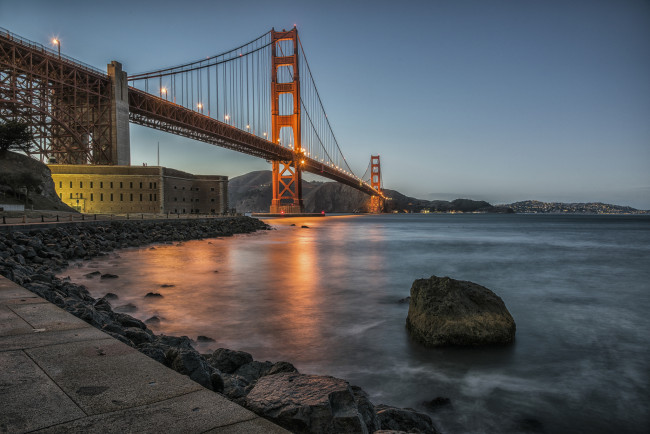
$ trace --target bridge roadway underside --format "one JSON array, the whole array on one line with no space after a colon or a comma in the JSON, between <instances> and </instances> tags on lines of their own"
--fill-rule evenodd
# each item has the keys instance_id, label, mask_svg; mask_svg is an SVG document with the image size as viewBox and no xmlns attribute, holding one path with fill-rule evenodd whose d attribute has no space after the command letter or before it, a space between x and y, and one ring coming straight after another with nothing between
<instances>
[{"instance_id":1,"label":"bridge roadway underside","mask_svg":"<svg viewBox=\"0 0 650 434\"><path fill-rule=\"evenodd\" d=\"M129 119L133 123L145 126L244 153L268 160L292 161L296 155L292 150L273 143L269 141L199 113L134 88L129 88ZM375 191L367 185L361 183L355 178L341 171L308 157L303 157L298 161L305 161L301 166L302 170L345 184L370 195L376 195Z\"/></svg>"}]
</instances>

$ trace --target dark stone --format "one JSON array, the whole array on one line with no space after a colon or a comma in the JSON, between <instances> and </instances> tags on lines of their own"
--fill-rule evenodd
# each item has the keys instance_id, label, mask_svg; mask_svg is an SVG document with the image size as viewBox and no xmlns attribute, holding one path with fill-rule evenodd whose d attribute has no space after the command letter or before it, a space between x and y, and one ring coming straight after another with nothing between
<instances>
[{"instance_id":1,"label":"dark stone","mask_svg":"<svg viewBox=\"0 0 650 434\"><path fill-rule=\"evenodd\" d=\"M208 362L219 371L231 374L235 372L240 367L253 361L253 358L251 354L241 351L236 351L219 347L210 357Z\"/></svg>"},{"instance_id":2,"label":"dark stone","mask_svg":"<svg viewBox=\"0 0 650 434\"><path fill-rule=\"evenodd\" d=\"M171 284L163 284L159 286L162 288L176 287L174 286L176 285Z\"/></svg>"},{"instance_id":3,"label":"dark stone","mask_svg":"<svg viewBox=\"0 0 650 434\"><path fill-rule=\"evenodd\" d=\"M114 317L116 321L120 324L125 327L137 327L142 329L146 329L146 325L141 321L126 314L120 313L115 313Z\"/></svg>"},{"instance_id":4,"label":"dark stone","mask_svg":"<svg viewBox=\"0 0 650 434\"><path fill-rule=\"evenodd\" d=\"M146 325L147 324L159 324L161 321L159 317L157 316L153 316L144 321Z\"/></svg>"},{"instance_id":5,"label":"dark stone","mask_svg":"<svg viewBox=\"0 0 650 434\"><path fill-rule=\"evenodd\" d=\"M109 302L105 298L101 298L95 302L94 307L96 310L101 311L108 312L112 312L112 308Z\"/></svg>"},{"instance_id":6,"label":"dark stone","mask_svg":"<svg viewBox=\"0 0 650 434\"><path fill-rule=\"evenodd\" d=\"M436 410L441 407L447 406L451 404L451 400L449 398L443 397L437 397L429 401L425 401L423 402L424 406L430 409L431 410Z\"/></svg>"},{"instance_id":7,"label":"dark stone","mask_svg":"<svg viewBox=\"0 0 650 434\"><path fill-rule=\"evenodd\" d=\"M144 330L140 328L136 327L125 327L122 334L130 340L136 345L143 344L141 343L151 342L153 339L153 333L148 330Z\"/></svg>"},{"instance_id":8,"label":"dark stone","mask_svg":"<svg viewBox=\"0 0 650 434\"><path fill-rule=\"evenodd\" d=\"M270 369L267 374L267 375L271 375L279 373L298 373L298 371L291 363L283 361L279 361L281 362L276 362Z\"/></svg>"},{"instance_id":9,"label":"dark stone","mask_svg":"<svg viewBox=\"0 0 650 434\"><path fill-rule=\"evenodd\" d=\"M127 304L119 306L114 309L116 312L120 312L129 313L134 312L138 310L137 306L131 303L127 303Z\"/></svg>"},{"instance_id":10,"label":"dark stone","mask_svg":"<svg viewBox=\"0 0 650 434\"><path fill-rule=\"evenodd\" d=\"M101 272L99 271L94 271L89 273L88 273L84 275L86 278L92 278L98 275L101 275Z\"/></svg>"},{"instance_id":11,"label":"dark stone","mask_svg":"<svg viewBox=\"0 0 650 434\"><path fill-rule=\"evenodd\" d=\"M199 353L192 349L184 349L172 348L166 352L165 356L167 365L181 374L188 375L190 378L208 389L213 390L213 374L219 373L201 357Z\"/></svg>"},{"instance_id":12,"label":"dark stone","mask_svg":"<svg viewBox=\"0 0 650 434\"><path fill-rule=\"evenodd\" d=\"M106 274L102 274L100 278L103 279L111 279L118 278L119 276L114 274L108 273L104 273Z\"/></svg>"},{"instance_id":13,"label":"dark stone","mask_svg":"<svg viewBox=\"0 0 650 434\"><path fill-rule=\"evenodd\" d=\"M234 373L236 375L240 377L245 379L249 383L253 383L263 376L268 374L268 373L273 366L273 363L267 361L263 362L253 360L252 362L246 364L239 367Z\"/></svg>"},{"instance_id":14,"label":"dark stone","mask_svg":"<svg viewBox=\"0 0 650 434\"><path fill-rule=\"evenodd\" d=\"M350 387L346 381L332 377L324 376L305 375L294 373L282 373L261 377L246 398L246 406L256 413L295 433L368 433L367 429L356 406L354 396Z\"/></svg>"},{"instance_id":15,"label":"dark stone","mask_svg":"<svg viewBox=\"0 0 650 434\"><path fill-rule=\"evenodd\" d=\"M419 342L431 347L451 345L464 346L472 346L492 344L508 344L514 341L516 325L501 298L485 287L469 281L460 281L445 277L432 276L428 279L419 279L414 282L411 289L411 297L406 325L412 337Z\"/></svg>"},{"instance_id":16,"label":"dark stone","mask_svg":"<svg viewBox=\"0 0 650 434\"><path fill-rule=\"evenodd\" d=\"M301 228L308 228L310 227L306 225L302 225Z\"/></svg>"},{"instance_id":17,"label":"dark stone","mask_svg":"<svg viewBox=\"0 0 650 434\"><path fill-rule=\"evenodd\" d=\"M148 298L163 298L163 295L159 293L149 292L143 297Z\"/></svg>"},{"instance_id":18,"label":"dark stone","mask_svg":"<svg viewBox=\"0 0 650 434\"><path fill-rule=\"evenodd\" d=\"M399 299L398 302L398 303L402 304L405 303L409 303L411 299L410 295L409 297L408 295L407 297Z\"/></svg>"},{"instance_id":19,"label":"dark stone","mask_svg":"<svg viewBox=\"0 0 650 434\"><path fill-rule=\"evenodd\" d=\"M435 434L439 433L429 416L412 409L406 408L398 408L381 404L375 407L382 430L386 430L403 431L411 433L430 433Z\"/></svg>"},{"instance_id":20,"label":"dark stone","mask_svg":"<svg viewBox=\"0 0 650 434\"><path fill-rule=\"evenodd\" d=\"M215 342L215 339L206 336L200 335L198 336L197 337L197 342L205 343L208 342Z\"/></svg>"},{"instance_id":21,"label":"dark stone","mask_svg":"<svg viewBox=\"0 0 650 434\"><path fill-rule=\"evenodd\" d=\"M366 426L369 433L373 433L381 428L379 420L376 413L374 405L371 403L367 394L364 390L357 386L351 386L355 401L356 406L361 417Z\"/></svg>"}]
</instances>

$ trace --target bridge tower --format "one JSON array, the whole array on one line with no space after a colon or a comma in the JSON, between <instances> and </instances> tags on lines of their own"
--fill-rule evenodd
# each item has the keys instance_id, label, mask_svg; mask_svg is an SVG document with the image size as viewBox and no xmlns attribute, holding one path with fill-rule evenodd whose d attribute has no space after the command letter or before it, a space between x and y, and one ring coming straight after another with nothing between
<instances>
[{"instance_id":1,"label":"bridge tower","mask_svg":"<svg viewBox=\"0 0 650 434\"><path fill-rule=\"evenodd\" d=\"M379 192L381 193L381 174L380 155L372 155L370 162L371 186ZM371 197L369 208L369 212L374 213L379 213L383 212L384 208L384 197L377 195Z\"/></svg>"},{"instance_id":2,"label":"bridge tower","mask_svg":"<svg viewBox=\"0 0 650 434\"><path fill-rule=\"evenodd\" d=\"M298 40L297 27L287 31L276 32L273 28L271 32L272 45L271 121L272 133L271 138L274 143L279 143L282 128L291 128L293 136L294 149L294 156L292 160L285 161L277 160L272 161L272 174L273 194L270 213L301 213L303 209L301 164L302 152L300 127L301 123L300 114L301 108L299 70L298 65ZM293 113L280 113L280 97L284 94L291 94L293 102ZM293 80L288 82L279 82L278 77L278 70L282 67L290 67ZM292 41L291 49L287 50L289 43L280 44L283 41Z\"/></svg>"}]
</instances>

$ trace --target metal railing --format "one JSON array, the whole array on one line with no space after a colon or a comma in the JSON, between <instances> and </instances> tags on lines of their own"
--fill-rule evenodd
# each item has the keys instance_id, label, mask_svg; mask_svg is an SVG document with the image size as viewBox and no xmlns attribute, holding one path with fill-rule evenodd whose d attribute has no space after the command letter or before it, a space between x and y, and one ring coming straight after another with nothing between
<instances>
[{"instance_id":1,"label":"metal railing","mask_svg":"<svg viewBox=\"0 0 650 434\"><path fill-rule=\"evenodd\" d=\"M19 215L1 216L0 227L12 225L33 225L57 223L84 222L96 221L157 220L176 220L183 219L187 220L210 219L217 219L242 215L241 213L231 212L218 214L191 214L169 213L164 214L154 213L138 213L116 214L84 214L62 213L50 213L37 215L34 213Z\"/></svg>"},{"instance_id":2,"label":"metal railing","mask_svg":"<svg viewBox=\"0 0 650 434\"><path fill-rule=\"evenodd\" d=\"M61 54L56 50L47 47L43 45L27 39L15 34L4 28L0 27L0 36L7 38L9 40L18 41L19 43L32 49L38 50L51 56L59 58L60 60L73 66L81 68L96 74L100 74L104 77L108 77L106 72L71 57Z\"/></svg>"}]
</instances>

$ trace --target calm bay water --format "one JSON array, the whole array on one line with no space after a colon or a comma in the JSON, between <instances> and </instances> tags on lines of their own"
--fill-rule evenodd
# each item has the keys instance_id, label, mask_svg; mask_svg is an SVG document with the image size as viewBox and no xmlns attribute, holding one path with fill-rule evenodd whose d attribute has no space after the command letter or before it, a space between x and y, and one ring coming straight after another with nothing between
<instances>
[{"instance_id":1,"label":"calm bay water","mask_svg":"<svg viewBox=\"0 0 650 434\"><path fill-rule=\"evenodd\" d=\"M373 402L426 410L443 432L546 432L623 433L646 432L650 422L650 217L634 216L434 215L386 215L268 220L277 230L240 236L124 250L90 262L77 264L60 273L86 285L96 298L110 291L120 295L114 306L133 302L139 309L131 314L143 320L157 314L162 323L151 327L156 333L212 337L218 342L196 347L202 351L224 347L248 351L258 360L289 360L303 373L325 374L344 378L368 391ZM404 325L409 303L397 302L408 295L413 280L434 274L473 281L489 288L501 296L517 323L516 344L505 348L463 349L426 349L410 340ZM439 396L450 397L452 404L434 411L424 409L422 402ZM82 275L96 270L120 275L112 280L87 279ZM161 292L163 299L144 299L146 292Z\"/></svg>"}]
</instances>

